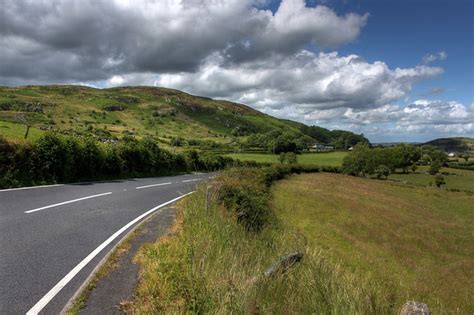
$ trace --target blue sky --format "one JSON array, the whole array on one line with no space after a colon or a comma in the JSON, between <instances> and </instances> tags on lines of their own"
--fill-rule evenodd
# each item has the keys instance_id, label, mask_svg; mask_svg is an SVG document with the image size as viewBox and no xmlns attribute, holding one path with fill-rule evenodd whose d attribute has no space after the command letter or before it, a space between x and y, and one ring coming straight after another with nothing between
<instances>
[{"instance_id":1,"label":"blue sky","mask_svg":"<svg viewBox=\"0 0 474 315\"><path fill-rule=\"evenodd\" d=\"M373 142L398 141L424 141L438 137L474 136L473 0L280 0L223 0L219 1L189 0L156 1L152 0L66 0L48 1L4 0L0 18L0 85L16 86L30 84L81 84L102 88L125 85L146 85L176 88L193 94L240 102L275 116L334 129L345 129L364 134Z\"/></svg>"},{"instance_id":2,"label":"blue sky","mask_svg":"<svg viewBox=\"0 0 474 315\"><path fill-rule=\"evenodd\" d=\"M441 87L446 91L438 97L446 101L455 99L464 103L474 103L473 95L474 87L474 53L473 49L474 41L473 21L474 13L473 1L467 0L406 0L398 1L392 0L338 1L334 0L330 2L337 12L343 13L348 12L370 13L369 20L358 40L340 49L343 54L354 53L364 56L368 61L383 60L392 67L411 67L421 62L422 57L433 52L445 51L449 57L445 60L437 63L445 69L445 73L440 77L415 88L412 95L416 98L422 97L434 87Z\"/></svg>"}]
</instances>

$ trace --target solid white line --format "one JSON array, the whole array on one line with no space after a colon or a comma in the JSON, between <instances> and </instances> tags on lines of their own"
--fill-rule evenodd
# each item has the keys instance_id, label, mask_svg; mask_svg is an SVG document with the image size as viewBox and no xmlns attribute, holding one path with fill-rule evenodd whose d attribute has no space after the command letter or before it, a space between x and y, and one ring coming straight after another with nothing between
<instances>
[{"instance_id":1,"label":"solid white line","mask_svg":"<svg viewBox=\"0 0 474 315\"><path fill-rule=\"evenodd\" d=\"M168 182L164 183L156 184L148 185L144 186L136 187L136 189L140 189L152 187L165 185L169 185L173 183L171 182Z\"/></svg>"},{"instance_id":2,"label":"solid white line","mask_svg":"<svg viewBox=\"0 0 474 315\"><path fill-rule=\"evenodd\" d=\"M181 182L185 183L188 182L199 181L203 179L191 179L189 180L184 180Z\"/></svg>"},{"instance_id":3,"label":"solid white line","mask_svg":"<svg viewBox=\"0 0 474 315\"><path fill-rule=\"evenodd\" d=\"M108 245L121 234L125 231L131 226L145 217L155 211L180 199L193 193L191 192L171 200L155 207L149 210L136 218L124 226L119 230L112 235L105 241L101 244L86 257L77 265L64 277L44 296L26 313L27 315L34 314L38 314L73 278L96 256Z\"/></svg>"},{"instance_id":4,"label":"solid white line","mask_svg":"<svg viewBox=\"0 0 474 315\"><path fill-rule=\"evenodd\" d=\"M24 212L28 214L31 213L58 206L75 202L88 199L102 196L112 194L112 192L109 192L105 193L89 196L76 199L63 202L55 204L42 207L26 211Z\"/></svg>"},{"instance_id":5,"label":"solid white line","mask_svg":"<svg viewBox=\"0 0 474 315\"><path fill-rule=\"evenodd\" d=\"M60 186L64 186L64 184L54 184L50 185L34 186L27 187L23 187L15 188L4 189L0 190L0 192L14 191L19 190L34 189L41 188L56 187Z\"/></svg>"}]
</instances>

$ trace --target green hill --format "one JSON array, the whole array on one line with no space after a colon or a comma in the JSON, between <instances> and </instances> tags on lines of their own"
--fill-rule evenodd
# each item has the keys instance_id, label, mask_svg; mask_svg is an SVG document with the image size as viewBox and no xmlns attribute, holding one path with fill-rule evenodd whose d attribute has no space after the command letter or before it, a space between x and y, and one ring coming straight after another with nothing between
<instances>
[{"instance_id":1,"label":"green hill","mask_svg":"<svg viewBox=\"0 0 474 315\"><path fill-rule=\"evenodd\" d=\"M474 139L465 137L455 137L451 138L441 138L432 140L423 144L424 145L430 145L438 148L447 152L461 152L474 151Z\"/></svg>"},{"instance_id":2,"label":"green hill","mask_svg":"<svg viewBox=\"0 0 474 315\"><path fill-rule=\"evenodd\" d=\"M265 135L264 139L274 139L283 134L291 141L300 140L299 147L319 141L304 124L272 117L244 105L222 100L215 100L204 97L194 96L177 90L154 87L122 87L106 89L98 89L82 86L72 86L52 85L46 86L0 87L0 135L11 140L20 140L24 138L26 126L30 125L28 140L33 140L48 130L54 130L65 134L92 135L103 141L118 139L126 135L142 138L150 136L165 144L177 143L175 139L186 144L206 143L213 145L233 145L239 148L246 144L250 147L256 145L268 150L268 142L266 147L255 141L247 141L248 136ZM347 131L343 136L351 135L353 139L361 139ZM332 131L320 128L330 135ZM341 132L334 132L338 137Z\"/></svg>"}]
</instances>

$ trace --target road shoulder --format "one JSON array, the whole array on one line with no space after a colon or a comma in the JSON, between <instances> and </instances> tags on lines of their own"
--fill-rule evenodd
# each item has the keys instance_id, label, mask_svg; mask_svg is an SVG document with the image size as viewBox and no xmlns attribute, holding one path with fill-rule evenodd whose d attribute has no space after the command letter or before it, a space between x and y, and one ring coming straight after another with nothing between
<instances>
[{"instance_id":1,"label":"road shoulder","mask_svg":"<svg viewBox=\"0 0 474 315\"><path fill-rule=\"evenodd\" d=\"M122 302L131 300L138 281L139 266L133 262L133 258L141 246L145 243L154 241L161 236L165 234L174 221L176 212L174 204L163 209L149 218L127 237L111 254L95 275L88 282L74 300L62 313L64 314L67 309L69 314L122 314L120 307Z\"/></svg>"}]
</instances>

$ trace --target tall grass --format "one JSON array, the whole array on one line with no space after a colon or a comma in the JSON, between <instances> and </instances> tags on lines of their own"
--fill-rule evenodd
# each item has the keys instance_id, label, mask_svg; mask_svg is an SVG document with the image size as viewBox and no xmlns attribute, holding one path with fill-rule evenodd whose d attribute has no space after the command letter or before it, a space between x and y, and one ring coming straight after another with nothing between
<instances>
[{"instance_id":1,"label":"tall grass","mask_svg":"<svg viewBox=\"0 0 474 315\"><path fill-rule=\"evenodd\" d=\"M178 218L171 234L152 244L145 245L135 257L141 266L141 278L134 301L130 305L128 311L141 314L164 313L215 313L219 314L238 313L307 314L312 313L323 314L384 314L393 313L395 309L393 291L372 282L370 278L356 280L352 275L326 259L324 253L307 245L305 238L299 231L282 224L266 204L269 184L274 180L280 178L292 170L288 168L282 170L269 169L257 170L241 169L228 172L213 182L210 195L205 186L201 186L196 193L180 203ZM295 250L304 250L304 258L287 273L268 278L263 275L266 269L280 257ZM237 218L237 213L242 210L251 212L256 209L260 211L262 221L258 229L250 229ZM235 189L250 195L253 200L260 200L254 208L237 193L226 190L231 182Z\"/></svg>"}]
</instances>

